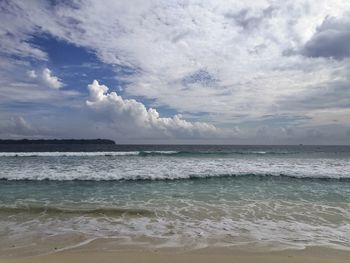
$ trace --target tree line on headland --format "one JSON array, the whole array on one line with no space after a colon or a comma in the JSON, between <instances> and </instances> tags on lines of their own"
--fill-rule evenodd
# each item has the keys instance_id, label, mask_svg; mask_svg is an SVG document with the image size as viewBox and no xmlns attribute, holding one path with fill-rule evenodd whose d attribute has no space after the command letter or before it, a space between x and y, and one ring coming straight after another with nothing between
<instances>
[{"instance_id":1,"label":"tree line on headland","mask_svg":"<svg viewBox=\"0 0 350 263\"><path fill-rule=\"evenodd\" d=\"M0 138L0 144L114 144L116 143L112 140L104 139L36 139L34 140L30 139L26 139L14 140L10 139L2 140Z\"/></svg>"}]
</instances>

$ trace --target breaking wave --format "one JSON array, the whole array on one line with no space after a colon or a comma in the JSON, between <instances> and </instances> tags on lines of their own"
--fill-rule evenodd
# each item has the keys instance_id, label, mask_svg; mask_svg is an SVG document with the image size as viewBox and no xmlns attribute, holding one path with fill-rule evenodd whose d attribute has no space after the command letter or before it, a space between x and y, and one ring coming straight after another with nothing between
<instances>
[{"instance_id":1,"label":"breaking wave","mask_svg":"<svg viewBox=\"0 0 350 263\"><path fill-rule=\"evenodd\" d=\"M265 180L274 179L282 179L313 180L317 180L326 181L331 180L350 181L350 175L345 174L333 175L304 175L298 174L276 173L240 173L232 174L229 173L225 174L184 174L172 175L170 176L166 174L138 175L130 175L130 174L123 176L114 175L109 175L104 177L96 176L92 175L88 177L82 177L77 175L76 177L64 177L59 175L45 176L26 175L14 177L4 177L0 178L0 180L7 181L156 181L191 180L205 179L220 178L236 178L241 179L245 178L254 179L267 179Z\"/></svg>"}]
</instances>

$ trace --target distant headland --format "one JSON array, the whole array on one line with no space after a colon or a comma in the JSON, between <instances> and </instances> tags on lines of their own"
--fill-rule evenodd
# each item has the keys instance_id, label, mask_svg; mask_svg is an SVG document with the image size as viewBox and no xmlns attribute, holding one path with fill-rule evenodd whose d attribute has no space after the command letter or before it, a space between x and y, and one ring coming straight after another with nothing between
<instances>
[{"instance_id":1,"label":"distant headland","mask_svg":"<svg viewBox=\"0 0 350 263\"><path fill-rule=\"evenodd\" d=\"M91 144L104 144L102 145L109 144L114 144L116 143L112 140L104 139L36 139L32 140L32 139L8 140L1 140L0 138L0 144L84 144L82 145Z\"/></svg>"}]
</instances>

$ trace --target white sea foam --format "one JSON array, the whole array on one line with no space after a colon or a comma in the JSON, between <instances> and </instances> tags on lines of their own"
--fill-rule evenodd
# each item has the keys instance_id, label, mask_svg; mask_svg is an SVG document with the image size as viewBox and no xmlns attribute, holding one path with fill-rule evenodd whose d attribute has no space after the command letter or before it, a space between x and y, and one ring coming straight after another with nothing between
<instances>
[{"instance_id":1,"label":"white sea foam","mask_svg":"<svg viewBox=\"0 0 350 263\"><path fill-rule=\"evenodd\" d=\"M214 177L227 176L245 176L249 175L264 176L282 176L300 178L326 178L335 179L350 178L350 158L293 158L264 156L251 158L241 157L230 158L224 157L215 157L205 158L172 156L172 152L167 151L162 153L171 155L164 159L161 155L150 158L138 158L139 152L130 152L64 153L37 153L39 158L0 158L0 178L11 180L42 180L46 179L53 180L141 180L167 180ZM101 158L67 158L63 156L101 156ZM57 156L60 158L43 158L47 156ZM23 153L24 156L30 156L34 153ZM13 153L6 153L10 156L17 156ZM116 158L109 158L110 154ZM132 155L127 158L122 156Z\"/></svg>"},{"instance_id":2,"label":"white sea foam","mask_svg":"<svg viewBox=\"0 0 350 263\"><path fill-rule=\"evenodd\" d=\"M348 215L329 213L320 218L318 205L302 202L290 202L288 206L272 209L278 202L266 204L255 201L255 203L228 203L224 206L217 204L208 204L189 200L185 201L186 205L180 203L166 206L164 204L153 201L143 204L157 211L156 217L149 217L145 215L133 216L114 216L100 214L99 216L84 215L52 216L43 214L39 217L26 218L23 214L13 215L11 220L1 220L2 226L6 229L3 233L2 247L24 240L30 239L34 236L44 240L55 235L70 234L78 233L85 236L87 241L99 238L113 238L126 241L130 244L140 244L140 239L144 240L142 245L153 247L185 247L189 249L210 246L234 246L251 245L277 249L298 249L313 246L331 247L339 249L350 250L350 227ZM76 245L71 243L70 247L78 246L85 243L80 241ZM336 221L328 220L333 215ZM303 217L298 216L307 211ZM15 235L8 235L8 233L18 233ZM345 210L350 208L345 205ZM67 235L63 236L67 241Z\"/></svg>"},{"instance_id":3,"label":"white sea foam","mask_svg":"<svg viewBox=\"0 0 350 263\"><path fill-rule=\"evenodd\" d=\"M0 153L0 178L11 180L33 180L33 182L14 181L0 182L0 223L1 227L0 252L13 251L12 243L21 249L36 250L33 238L41 245L50 249L58 243L64 244L61 249L83 245L90 240L113 238L119 244L125 242L153 247L177 247L196 248L208 246L232 246L251 245L279 249L321 246L350 249L350 187L350 155L281 155L255 151L250 154L194 154L187 152L165 151L133 151L129 152L100 152ZM75 180L174 180L206 177L217 177L212 180L186 180L159 182L57 182ZM43 179L56 180L56 182L35 182ZM328 180L306 180L302 178L319 178ZM236 175L238 179L223 178Z\"/></svg>"}]
</instances>

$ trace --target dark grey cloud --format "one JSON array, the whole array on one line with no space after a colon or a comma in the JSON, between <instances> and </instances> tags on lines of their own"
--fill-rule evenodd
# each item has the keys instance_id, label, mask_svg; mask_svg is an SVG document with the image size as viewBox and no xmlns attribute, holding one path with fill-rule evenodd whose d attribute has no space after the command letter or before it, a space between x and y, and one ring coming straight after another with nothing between
<instances>
[{"instance_id":1,"label":"dark grey cloud","mask_svg":"<svg viewBox=\"0 0 350 263\"><path fill-rule=\"evenodd\" d=\"M304 46L301 53L305 56L310 57L320 57L333 58L338 60L343 59L350 56L350 19L346 17L342 18L326 17L322 24L318 28L316 32L308 42Z\"/></svg>"}]
</instances>

